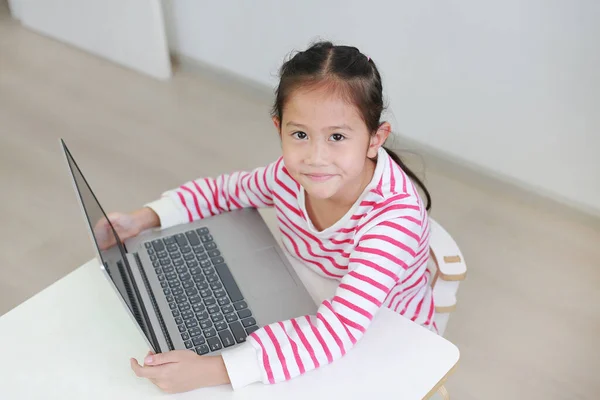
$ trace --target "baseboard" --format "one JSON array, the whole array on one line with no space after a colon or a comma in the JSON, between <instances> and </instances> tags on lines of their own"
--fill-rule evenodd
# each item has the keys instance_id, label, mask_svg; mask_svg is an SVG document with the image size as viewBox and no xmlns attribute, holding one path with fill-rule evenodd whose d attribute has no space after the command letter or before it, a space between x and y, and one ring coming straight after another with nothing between
<instances>
[{"instance_id":1,"label":"baseboard","mask_svg":"<svg viewBox=\"0 0 600 400\"><path fill-rule=\"evenodd\" d=\"M462 179L482 187L508 194L523 202L565 214L588 225L600 229L600 210L595 209L588 206L560 196L554 193L470 162L413 139L400 134L396 135L390 147L415 155L429 168L434 169L454 178ZM274 95L273 88L202 61L172 52L173 67L177 69L197 73L221 85L245 92L249 95L266 102L271 103Z\"/></svg>"}]
</instances>

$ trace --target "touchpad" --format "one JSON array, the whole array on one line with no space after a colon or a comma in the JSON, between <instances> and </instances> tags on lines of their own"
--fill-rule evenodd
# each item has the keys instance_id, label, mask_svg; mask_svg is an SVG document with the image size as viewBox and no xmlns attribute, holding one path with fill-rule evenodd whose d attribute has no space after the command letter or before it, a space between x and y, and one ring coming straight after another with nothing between
<instances>
[{"instance_id":1,"label":"touchpad","mask_svg":"<svg viewBox=\"0 0 600 400\"><path fill-rule=\"evenodd\" d=\"M270 247L247 255L235 261L235 271L233 271L237 282L246 297L250 299L259 299L267 297L273 297L275 294L287 291L296 287L296 282L290 274L284 263L274 247Z\"/></svg>"}]
</instances>

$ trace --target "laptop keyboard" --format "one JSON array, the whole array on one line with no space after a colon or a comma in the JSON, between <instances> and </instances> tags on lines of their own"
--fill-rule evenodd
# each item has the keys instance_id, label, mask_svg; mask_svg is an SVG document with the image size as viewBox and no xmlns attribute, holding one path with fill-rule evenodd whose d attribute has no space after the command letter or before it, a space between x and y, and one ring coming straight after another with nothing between
<instances>
[{"instance_id":1,"label":"laptop keyboard","mask_svg":"<svg viewBox=\"0 0 600 400\"><path fill-rule=\"evenodd\" d=\"M247 336L258 329L256 322L212 236L207 228L201 228L165 238L146 242L145 245L181 336L187 349L202 355L244 342Z\"/></svg>"}]
</instances>

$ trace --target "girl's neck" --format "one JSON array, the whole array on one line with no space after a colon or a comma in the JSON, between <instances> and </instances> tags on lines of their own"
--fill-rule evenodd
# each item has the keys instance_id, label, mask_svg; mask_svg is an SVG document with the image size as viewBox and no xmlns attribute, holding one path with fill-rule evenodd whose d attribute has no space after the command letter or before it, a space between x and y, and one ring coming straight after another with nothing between
<instances>
[{"instance_id":1,"label":"girl's neck","mask_svg":"<svg viewBox=\"0 0 600 400\"><path fill-rule=\"evenodd\" d=\"M305 192L305 207L313 224L318 230L322 230L326 229L334 224L346 214L352 207L372 180L376 166L375 162L368 160L365 166L365 170L360 179L355 182L350 183L334 196L328 199L312 199L309 194Z\"/></svg>"}]
</instances>

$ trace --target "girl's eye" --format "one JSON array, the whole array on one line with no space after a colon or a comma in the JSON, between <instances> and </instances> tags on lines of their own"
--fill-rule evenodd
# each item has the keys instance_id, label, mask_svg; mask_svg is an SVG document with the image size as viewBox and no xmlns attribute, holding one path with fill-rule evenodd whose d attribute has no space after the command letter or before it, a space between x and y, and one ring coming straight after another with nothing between
<instances>
[{"instance_id":1,"label":"girl's eye","mask_svg":"<svg viewBox=\"0 0 600 400\"><path fill-rule=\"evenodd\" d=\"M333 141L341 141L345 139L345 138L342 134L336 133L330 136Z\"/></svg>"},{"instance_id":2,"label":"girl's eye","mask_svg":"<svg viewBox=\"0 0 600 400\"><path fill-rule=\"evenodd\" d=\"M304 132L300 131L292 133L294 134L291 135L294 136L298 139L303 140L307 138L307 134Z\"/></svg>"}]
</instances>

